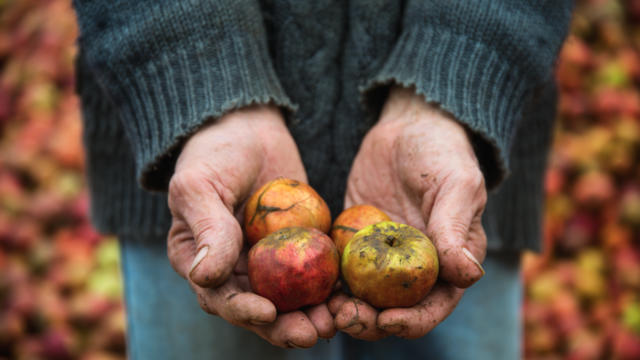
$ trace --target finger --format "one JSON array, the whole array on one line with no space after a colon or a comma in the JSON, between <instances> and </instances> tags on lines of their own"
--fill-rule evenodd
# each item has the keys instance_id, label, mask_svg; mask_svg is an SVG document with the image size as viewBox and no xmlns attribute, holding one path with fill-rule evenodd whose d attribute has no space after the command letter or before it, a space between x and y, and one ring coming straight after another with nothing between
<instances>
[{"instance_id":1,"label":"finger","mask_svg":"<svg viewBox=\"0 0 640 360\"><path fill-rule=\"evenodd\" d=\"M473 218L482 212L487 197L481 177L479 182L469 184L462 182L444 185L437 193L432 208L427 211L423 210L428 219L426 233L434 243L438 251L440 267L440 277L460 288L465 288L473 284L485 274L478 258L480 254L478 245L470 243L469 231Z\"/></svg>"},{"instance_id":2,"label":"finger","mask_svg":"<svg viewBox=\"0 0 640 360\"><path fill-rule=\"evenodd\" d=\"M218 286L228 279L237 260L242 247L242 229L232 213L234 202L231 192L207 178L197 171L183 171L172 178L169 190L169 205L175 218L183 220L188 227L195 241L196 247L188 271L189 278L195 283L201 286L210 287Z\"/></svg>"},{"instance_id":3,"label":"finger","mask_svg":"<svg viewBox=\"0 0 640 360\"><path fill-rule=\"evenodd\" d=\"M355 200L354 200L350 190L348 188L348 192L347 190L344 201L344 209L347 209L351 207L355 204Z\"/></svg>"},{"instance_id":4,"label":"finger","mask_svg":"<svg viewBox=\"0 0 640 360\"><path fill-rule=\"evenodd\" d=\"M482 214L477 214L472 221L469 230L468 242L467 247L469 250L480 263L482 263L486 257L487 239L486 233L482 225Z\"/></svg>"},{"instance_id":5,"label":"finger","mask_svg":"<svg viewBox=\"0 0 640 360\"><path fill-rule=\"evenodd\" d=\"M319 337L329 339L335 336L336 331L333 317L329 311L326 304L320 304L305 310L304 312L314 326Z\"/></svg>"},{"instance_id":6,"label":"finger","mask_svg":"<svg viewBox=\"0 0 640 360\"><path fill-rule=\"evenodd\" d=\"M241 253L241 255L238 259L234 268L234 273L239 274L248 274L248 252L249 248L245 247Z\"/></svg>"},{"instance_id":7,"label":"finger","mask_svg":"<svg viewBox=\"0 0 640 360\"><path fill-rule=\"evenodd\" d=\"M228 281L221 286L214 289L201 287L193 282L189 282L198 296L198 301L202 309L207 312L221 317L232 324L245 327L253 325L263 325L272 323L276 320L277 312L275 306L267 299L253 293L244 291L235 277L231 277Z\"/></svg>"},{"instance_id":8,"label":"finger","mask_svg":"<svg viewBox=\"0 0 640 360\"><path fill-rule=\"evenodd\" d=\"M171 265L176 272L181 276L186 279L195 255L196 245L190 230L186 223L181 219L174 218L172 220L172 224L167 237L167 254Z\"/></svg>"},{"instance_id":9,"label":"finger","mask_svg":"<svg viewBox=\"0 0 640 360\"><path fill-rule=\"evenodd\" d=\"M335 318L335 325L337 329L346 333L355 338L372 341L378 340L387 336L387 334L378 328L376 324L378 312L375 308L356 298L350 298L342 304Z\"/></svg>"},{"instance_id":10,"label":"finger","mask_svg":"<svg viewBox=\"0 0 640 360\"><path fill-rule=\"evenodd\" d=\"M243 292L253 292L250 283L248 276L249 275L237 274L232 275L235 276L238 286Z\"/></svg>"},{"instance_id":11,"label":"finger","mask_svg":"<svg viewBox=\"0 0 640 360\"><path fill-rule=\"evenodd\" d=\"M318 334L314 325L305 314L299 311L278 315L275 307L269 300L251 292L245 292L239 285L238 279L234 276L221 286L214 289L201 287L192 282L189 282L196 292L201 308L208 313L219 316L235 326L242 327L254 332L274 345L285 348L307 348L313 346L317 341Z\"/></svg>"},{"instance_id":12,"label":"finger","mask_svg":"<svg viewBox=\"0 0 640 360\"><path fill-rule=\"evenodd\" d=\"M318 336L315 327L306 315L301 310L287 313L280 314L275 322L271 324L260 326L249 326L249 329L255 332L260 336L274 345L285 348L309 348L316 344Z\"/></svg>"},{"instance_id":13,"label":"finger","mask_svg":"<svg viewBox=\"0 0 640 360\"><path fill-rule=\"evenodd\" d=\"M350 297L343 293L339 291L338 291L331 297L328 303L328 308L331 314L335 316L339 311L343 304L350 299Z\"/></svg>"},{"instance_id":14,"label":"finger","mask_svg":"<svg viewBox=\"0 0 640 360\"><path fill-rule=\"evenodd\" d=\"M378 315L377 322L377 326L386 332L404 338L414 339L425 335L446 318L454 309L465 291L448 284L439 283L422 302L415 306L410 308L397 308L384 310Z\"/></svg>"}]
</instances>

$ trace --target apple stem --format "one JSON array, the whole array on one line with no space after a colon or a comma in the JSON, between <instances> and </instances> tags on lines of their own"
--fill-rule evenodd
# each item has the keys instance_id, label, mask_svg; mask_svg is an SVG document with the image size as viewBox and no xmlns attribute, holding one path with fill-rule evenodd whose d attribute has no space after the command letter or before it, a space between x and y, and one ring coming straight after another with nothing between
<instances>
[{"instance_id":1,"label":"apple stem","mask_svg":"<svg viewBox=\"0 0 640 360\"><path fill-rule=\"evenodd\" d=\"M396 242L396 238L394 236L390 235L388 235L385 242L390 246L392 247L394 246Z\"/></svg>"}]
</instances>

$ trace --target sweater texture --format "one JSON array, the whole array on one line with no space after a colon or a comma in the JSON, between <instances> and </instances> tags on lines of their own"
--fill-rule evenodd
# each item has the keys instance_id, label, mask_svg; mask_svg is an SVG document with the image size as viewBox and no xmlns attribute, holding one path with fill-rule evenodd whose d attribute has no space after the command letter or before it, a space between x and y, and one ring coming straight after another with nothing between
<instances>
[{"instance_id":1,"label":"sweater texture","mask_svg":"<svg viewBox=\"0 0 640 360\"><path fill-rule=\"evenodd\" d=\"M188 1L141 0L137 1L75 0L74 4L80 27L77 85L82 105L92 218L99 231L120 234L165 234L171 222L165 193L184 140L204 125L234 109L252 104L271 103L280 106L300 151L311 185L326 199L334 216L341 212L348 173L363 136L376 121L391 85L413 86L427 100L449 112L468 129L490 193L483 221L491 250L540 249L543 191L542 180L552 133L556 96L553 80L553 64L567 32L573 2L513 0L379 1L192 0Z\"/></svg>"}]
</instances>

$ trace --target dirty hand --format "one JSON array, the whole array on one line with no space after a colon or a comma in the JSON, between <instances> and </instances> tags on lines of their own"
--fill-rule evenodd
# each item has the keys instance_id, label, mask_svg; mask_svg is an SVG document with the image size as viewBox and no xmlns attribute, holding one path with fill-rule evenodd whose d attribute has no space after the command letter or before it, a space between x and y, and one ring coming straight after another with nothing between
<instances>
[{"instance_id":1,"label":"dirty hand","mask_svg":"<svg viewBox=\"0 0 640 360\"><path fill-rule=\"evenodd\" d=\"M202 308L209 313L220 316L232 324L249 329L276 346L285 347L309 347L315 344L318 337L329 338L335 334L333 319L325 303L303 311L277 314L275 306L268 300L252 292L247 275L247 252L240 223L243 204L252 192L268 181L280 176L307 182L306 175L296 146L278 109L272 106L252 106L231 112L195 133L185 144L178 159L169 188L169 205L173 218L168 238L168 255L173 268L190 283Z\"/></svg>"},{"instance_id":2,"label":"dirty hand","mask_svg":"<svg viewBox=\"0 0 640 360\"><path fill-rule=\"evenodd\" d=\"M349 176L345 201L345 208L358 204L371 204L385 211L393 220L411 225L426 233L437 248L440 262L439 280L425 299L413 307L387 309L380 312L362 301L343 294L336 295L329 301L329 309L334 314L336 327L354 337L367 340L375 340L391 335L407 338L416 338L425 335L451 313L462 296L464 289L477 281L485 274L480 264L484 259L486 248L486 238L481 222L481 217L487 198L483 176L465 129L448 114L424 101L413 89L392 88L378 123L367 134L355 159Z\"/></svg>"}]
</instances>

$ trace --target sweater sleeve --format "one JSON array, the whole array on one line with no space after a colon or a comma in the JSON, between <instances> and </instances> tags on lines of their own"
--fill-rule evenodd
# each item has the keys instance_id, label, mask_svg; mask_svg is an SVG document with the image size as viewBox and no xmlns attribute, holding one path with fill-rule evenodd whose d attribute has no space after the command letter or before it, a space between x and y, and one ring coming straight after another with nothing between
<instances>
[{"instance_id":1,"label":"sweater sleeve","mask_svg":"<svg viewBox=\"0 0 640 360\"><path fill-rule=\"evenodd\" d=\"M268 51L264 26L259 6L255 0L191 0L187 1L157 0L75 0L74 4L80 28L79 45L88 67L116 108L135 158L135 174L142 186L151 190L166 190L183 142L207 121L216 118L233 109L256 103L272 103L290 110L294 108L284 91L274 71Z\"/></svg>"},{"instance_id":2,"label":"sweater sleeve","mask_svg":"<svg viewBox=\"0 0 640 360\"><path fill-rule=\"evenodd\" d=\"M466 127L469 132L489 188L495 188L509 173L509 154L515 131L522 116L524 105L530 95L551 73L555 59L568 30L572 7L572 1L532 0L449 0L445 1L427 0L407 0L400 36L382 68L368 82L362 89L366 105L375 111L383 101L390 84L412 86L429 101L449 112Z\"/></svg>"}]
</instances>

